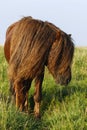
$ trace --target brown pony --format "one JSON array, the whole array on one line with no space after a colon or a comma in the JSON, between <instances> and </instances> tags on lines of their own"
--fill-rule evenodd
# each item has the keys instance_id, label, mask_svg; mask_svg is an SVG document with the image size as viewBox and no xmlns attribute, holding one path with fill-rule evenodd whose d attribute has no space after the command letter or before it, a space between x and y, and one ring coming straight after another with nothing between
<instances>
[{"instance_id":1,"label":"brown pony","mask_svg":"<svg viewBox=\"0 0 87 130\"><path fill-rule=\"evenodd\" d=\"M40 116L40 105L42 94L42 82L43 82L45 66L47 66L50 72L53 76L57 83L61 84L62 85L66 85L70 82L71 78L71 65L73 57L74 51L74 45L71 39L70 35L67 34L61 30L51 23L47 22L42 22L44 21L34 19L30 17L25 17L13 24L8 28L6 35L6 39L4 47L4 51L6 59L7 60L9 64L8 73L11 85L11 89L13 93L15 98L16 106L18 108L22 111L24 110L28 110L28 92L30 88L33 79L35 79L35 87L34 100L35 104L34 109L35 116L38 117Z\"/></svg>"}]
</instances>

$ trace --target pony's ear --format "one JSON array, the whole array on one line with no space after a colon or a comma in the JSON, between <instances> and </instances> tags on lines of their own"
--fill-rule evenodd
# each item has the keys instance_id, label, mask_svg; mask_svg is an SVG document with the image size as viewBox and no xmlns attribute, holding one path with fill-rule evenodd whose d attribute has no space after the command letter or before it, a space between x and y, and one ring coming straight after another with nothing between
<instances>
[{"instance_id":1,"label":"pony's ear","mask_svg":"<svg viewBox=\"0 0 87 130\"><path fill-rule=\"evenodd\" d=\"M72 34L68 34L68 35L70 38Z\"/></svg>"}]
</instances>

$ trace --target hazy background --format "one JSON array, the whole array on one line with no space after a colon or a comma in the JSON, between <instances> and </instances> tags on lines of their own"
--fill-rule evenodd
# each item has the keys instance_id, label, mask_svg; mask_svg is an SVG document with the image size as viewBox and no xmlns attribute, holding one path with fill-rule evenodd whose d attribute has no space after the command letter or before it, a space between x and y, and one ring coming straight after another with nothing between
<instances>
[{"instance_id":1,"label":"hazy background","mask_svg":"<svg viewBox=\"0 0 87 130\"><path fill-rule=\"evenodd\" d=\"M0 44L2 44L3 46L5 39L5 35L7 27L14 22L18 20L24 16L32 16L33 18L49 21L53 23L67 33L73 34L72 35L73 40L74 38L74 42L76 46L87 46L87 0L13 0L2 0L0 3Z\"/></svg>"}]
</instances>

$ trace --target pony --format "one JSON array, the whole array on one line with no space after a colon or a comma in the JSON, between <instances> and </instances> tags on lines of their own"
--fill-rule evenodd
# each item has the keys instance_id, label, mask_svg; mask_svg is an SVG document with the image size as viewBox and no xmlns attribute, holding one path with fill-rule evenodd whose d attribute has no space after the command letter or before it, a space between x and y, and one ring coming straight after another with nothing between
<instances>
[{"instance_id":1,"label":"pony","mask_svg":"<svg viewBox=\"0 0 87 130\"><path fill-rule=\"evenodd\" d=\"M4 51L5 57L9 65L8 66L8 74L10 82L10 86L12 93L14 96L15 103L17 108L21 111L28 111L28 93L31 86L32 81L35 80L34 104L34 113L36 118L40 117L40 105L42 98L42 83L44 78L45 68L46 66L52 75L57 83L63 85L68 85L68 84L71 80L72 76L71 72L71 68L74 52L74 44L70 35L66 33L59 28L57 27L53 24L47 21L38 20L31 17L25 17L9 26L6 33L6 38L4 46Z\"/></svg>"}]
</instances>

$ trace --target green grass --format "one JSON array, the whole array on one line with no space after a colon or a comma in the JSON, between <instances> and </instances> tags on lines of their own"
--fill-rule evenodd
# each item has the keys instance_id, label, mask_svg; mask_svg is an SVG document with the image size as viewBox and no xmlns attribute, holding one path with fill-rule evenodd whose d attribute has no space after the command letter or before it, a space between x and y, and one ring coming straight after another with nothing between
<instances>
[{"instance_id":1,"label":"green grass","mask_svg":"<svg viewBox=\"0 0 87 130\"><path fill-rule=\"evenodd\" d=\"M7 68L8 66L6 61L5 60L3 52L3 47L0 47L0 130L87 130L87 48L76 48L72 67L72 73L73 75L71 83L66 87L58 85L55 84L54 80L47 70L46 68L45 78L43 84L43 99L41 105L41 116L42 114L41 120L37 120L35 119L33 114L27 115L18 111L16 111L15 106L10 102L9 101L10 97L9 96L9 82L7 74ZM32 105L31 99L34 89L33 84L32 86L29 95L29 99Z\"/></svg>"}]
</instances>

